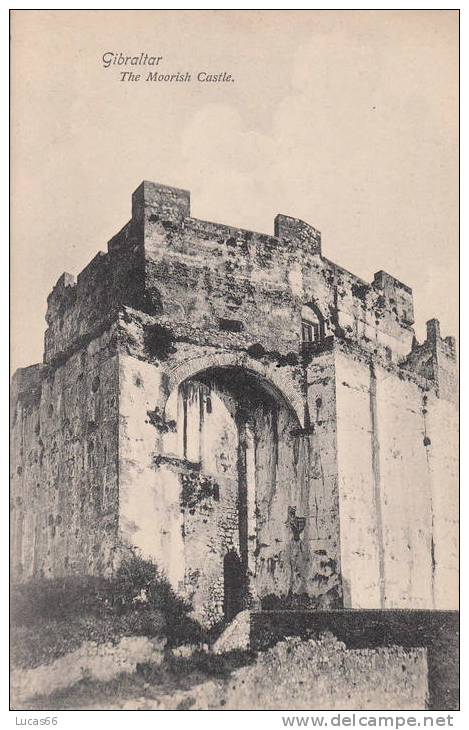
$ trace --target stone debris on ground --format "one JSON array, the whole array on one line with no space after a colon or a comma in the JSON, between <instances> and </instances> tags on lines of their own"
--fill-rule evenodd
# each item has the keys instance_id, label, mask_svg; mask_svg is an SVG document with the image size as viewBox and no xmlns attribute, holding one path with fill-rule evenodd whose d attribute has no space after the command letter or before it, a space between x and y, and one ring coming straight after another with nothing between
<instances>
[{"instance_id":1,"label":"stone debris on ground","mask_svg":"<svg viewBox=\"0 0 469 730\"><path fill-rule=\"evenodd\" d=\"M235 670L227 680L213 680L204 682L188 690L180 690L159 696L134 698L124 701L118 708L127 710L176 709L204 710L209 709L240 709L247 710L260 707L271 710L333 710L337 709L372 710L420 710L425 709L428 695L426 649L393 647L370 649L349 649L332 635L325 633L318 639L287 638L269 650L259 653L254 664Z\"/></svg>"}]
</instances>

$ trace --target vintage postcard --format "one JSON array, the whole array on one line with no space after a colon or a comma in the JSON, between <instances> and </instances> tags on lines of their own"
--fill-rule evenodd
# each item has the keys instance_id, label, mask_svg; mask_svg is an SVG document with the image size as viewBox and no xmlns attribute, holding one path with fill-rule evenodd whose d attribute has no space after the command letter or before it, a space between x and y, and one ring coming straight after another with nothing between
<instances>
[{"instance_id":1,"label":"vintage postcard","mask_svg":"<svg viewBox=\"0 0 469 730\"><path fill-rule=\"evenodd\" d=\"M459 11L455 10L298 11L276 10L16 10L11 12L12 259L11 502L11 708L17 710L283 710L295 725L295 712L442 711L448 725L459 705L458 312L458 98Z\"/></svg>"}]
</instances>

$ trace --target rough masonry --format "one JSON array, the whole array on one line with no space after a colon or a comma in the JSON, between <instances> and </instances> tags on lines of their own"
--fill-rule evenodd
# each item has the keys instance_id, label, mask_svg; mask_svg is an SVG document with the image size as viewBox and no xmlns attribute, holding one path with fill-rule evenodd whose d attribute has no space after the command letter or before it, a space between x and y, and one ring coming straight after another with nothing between
<instances>
[{"instance_id":1,"label":"rough masonry","mask_svg":"<svg viewBox=\"0 0 469 730\"><path fill-rule=\"evenodd\" d=\"M111 573L124 551L133 548L155 561L177 591L191 600L196 618L209 626L248 607L373 608L455 608L457 604L457 386L455 340L441 335L438 320L428 321L425 343L415 339L412 289L382 270L367 283L322 256L320 233L303 221L278 214L273 236L191 218L189 192L145 181L132 196L132 218L76 278L63 273L48 298L44 362L15 372L12 390L12 545L14 580L25 581L34 576Z\"/></svg>"}]
</instances>

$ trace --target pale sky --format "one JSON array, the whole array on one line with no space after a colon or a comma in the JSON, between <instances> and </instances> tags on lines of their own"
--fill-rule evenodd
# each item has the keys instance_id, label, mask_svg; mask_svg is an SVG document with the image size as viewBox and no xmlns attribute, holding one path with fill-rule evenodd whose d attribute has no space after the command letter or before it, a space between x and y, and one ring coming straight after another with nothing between
<instances>
[{"instance_id":1,"label":"pale sky","mask_svg":"<svg viewBox=\"0 0 469 730\"><path fill-rule=\"evenodd\" d=\"M322 231L323 255L368 281L382 268L413 288L417 336L423 339L426 319L439 317L443 336L458 333L458 13L449 11L14 11L12 21L12 369L42 361L46 297L63 270L76 275L130 217L130 194L145 179L191 190L192 216L273 234L273 219L278 212L301 218ZM159 72L230 72L236 82L224 84L121 83L117 65L105 70L100 59L105 51L163 56Z\"/></svg>"}]
</instances>

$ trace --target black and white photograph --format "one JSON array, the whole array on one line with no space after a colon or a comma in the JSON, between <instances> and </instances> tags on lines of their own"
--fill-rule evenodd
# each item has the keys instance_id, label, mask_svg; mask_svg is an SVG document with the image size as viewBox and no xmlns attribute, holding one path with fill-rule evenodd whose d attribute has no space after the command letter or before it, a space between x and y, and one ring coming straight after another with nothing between
<instances>
[{"instance_id":1,"label":"black and white photograph","mask_svg":"<svg viewBox=\"0 0 469 730\"><path fill-rule=\"evenodd\" d=\"M11 10L11 78L10 710L53 713L64 710L173 711L284 711L283 725L296 725L301 714L405 711L411 720L438 712L448 727L459 708L459 212L459 10Z\"/></svg>"}]
</instances>

